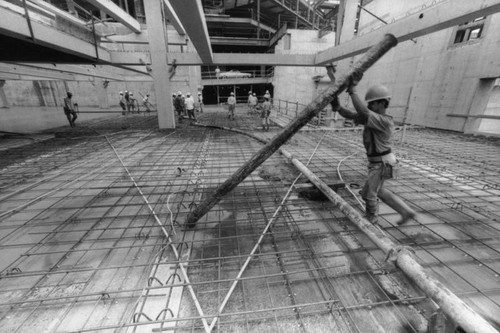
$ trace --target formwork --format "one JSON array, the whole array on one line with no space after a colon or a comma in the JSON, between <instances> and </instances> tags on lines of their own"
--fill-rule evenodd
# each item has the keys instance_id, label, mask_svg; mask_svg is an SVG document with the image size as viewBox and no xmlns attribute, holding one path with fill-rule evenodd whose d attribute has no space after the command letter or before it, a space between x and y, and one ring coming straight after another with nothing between
<instances>
[{"instance_id":1,"label":"formwork","mask_svg":"<svg viewBox=\"0 0 500 333\"><path fill-rule=\"evenodd\" d=\"M426 332L436 307L375 245L278 153L270 158L223 199L191 229L184 228L185 217L254 154L263 144L249 136L216 127L234 128L265 139L271 138L280 129L274 125L269 132L260 131L260 119L240 108L234 121L218 108L210 108L198 116L200 127L185 120L174 130L158 130L155 115L130 115L81 123L74 129L65 128L42 134L43 140L25 142L3 139L0 163L0 330L4 332L199 332ZM398 227L398 215L382 203L380 227L397 242L414 248L415 256L429 274L443 283L489 322L500 330L500 235L499 140L420 128L412 128L396 133L396 151L404 166L401 178L387 183L386 187L399 195L421 215L418 220ZM359 128L338 130L311 128L302 130L286 143L286 148L355 208L363 211L358 192L367 171Z\"/></svg>"}]
</instances>

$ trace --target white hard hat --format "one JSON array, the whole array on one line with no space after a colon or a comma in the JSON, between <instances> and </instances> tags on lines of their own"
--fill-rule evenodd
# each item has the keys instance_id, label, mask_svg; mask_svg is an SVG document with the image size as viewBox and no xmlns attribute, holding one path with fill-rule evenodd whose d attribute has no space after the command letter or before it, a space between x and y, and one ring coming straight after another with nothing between
<instances>
[{"instance_id":1,"label":"white hard hat","mask_svg":"<svg viewBox=\"0 0 500 333\"><path fill-rule=\"evenodd\" d=\"M388 88L382 85L374 85L368 89L365 96L365 100L367 103L373 101L380 100L384 100L390 101L391 99L391 95L389 92Z\"/></svg>"},{"instance_id":2,"label":"white hard hat","mask_svg":"<svg viewBox=\"0 0 500 333\"><path fill-rule=\"evenodd\" d=\"M190 96L191 96L190 92L189 92L185 95Z\"/></svg>"},{"instance_id":3,"label":"white hard hat","mask_svg":"<svg viewBox=\"0 0 500 333\"><path fill-rule=\"evenodd\" d=\"M120 90L119 94L123 94L122 90L121 92Z\"/></svg>"},{"instance_id":4,"label":"white hard hat","mask_svg":"<svg viewBox=\"0 0 500 333\"><path fill-rule=\"evenodd\" d=\"M201 92L198 92L198 95L201 95Z\"/></svg>"},{"instance_id":5,"label":"white hard hat","mask_svg":"<svg viewBox=\"0 0 500 333\"><path fill-rule=\"evenodd\" d=\"M234 92L231 92L230 95L234 95Z\"/></svg>"},{"instance_id":6,"label":"white hard hat","mask_svg":"<svg viewBox=\"0 0 500 333\"><path fill-rule=\"evenodd\" d=\"M178 95L182 95L182 92L180 91L177 92Z\"/></svg>"}]
</instances>

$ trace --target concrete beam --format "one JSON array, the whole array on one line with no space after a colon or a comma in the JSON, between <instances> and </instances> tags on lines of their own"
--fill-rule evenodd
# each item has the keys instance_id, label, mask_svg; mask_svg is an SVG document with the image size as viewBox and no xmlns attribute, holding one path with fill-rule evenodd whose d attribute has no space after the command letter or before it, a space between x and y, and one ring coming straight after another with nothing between
<instances>
[{"instance_id":1,"label":"concrete beam","mask_svg":"<svg viewBox=\"0 0 500 333\"><path fill-rule=\"evenodd\" d=\"M320 66L315 64L315 54L285 54L229 53L213 53L213 64L218 65L257 65L280 66L311 66L315 67ZM140 59L147 64L151 64L150 57L148 52L112 52L110 54L114 65L138 65L143 64ZM168 52L169 66L175 58L177 66L196 66L203 65L204 62L197 53L186 53Z\"/></svg>"},{"instance_id":2,"label":"concrete beam","mask_svg":"<svg viewBox=\"0 0 500 333\"><path fill-rule=\"evenodd\" d=\"M105 49L97 47L98 55L96 52L96 48L93 44L75 37L48 25L40 23L36 20L32 19L31 24L35 38L36 44L80 57L97 61L97 56L100 62L110 62L111 58L109 52ZM0 33L15 38L24 40L31 40L31 33L26 19L22 11L18 12L4 7L0 7Z\"/></svg>"},{"instance_id":3,"label":"concrete beam","mask_svg":"<svg viewBox=\"0 0 500 333\"><path fill-rule=\"evenodd\" d=\"M177 15L170 4L168 0L164 0L163 3L164 3L165 11L167 17L169 21L174 27L178 33L179 35L183 36L187 35L186 34L185 30L182 24Z\"/></svg>"},{"instance_id":4,"label":"concrete beam","mask_svg":"<svg viewBox=\"0 0 500 333\"><path fill-rule=\"evenodd\" d=\"M141 34L116 35L110 36L104 38L99 42L104 43L112 43L135 44L142 44L144 45L149 44L148 35L148 30L143 30ZM186 37L178 34L176 31L170 29L167 31L168 35L168 45L187 45Z\"/></svg>"},{"instance_id":5,"label":"concrete beam","mask_svg":"<svg viewBox=\"0 0 500 333\"><path fill-rule=\"evenodd\" d=\"M35 3L42 8L43 8L59 17L64 19L65 20L77 25L84 29L88 30L92 30L86 25L86 22L72 15L68 12L62 10L45 1L41 0L30 0ZM96 33L98 34L97 30Z\"/></svg>"},{"instance_id":6,"label":"concrete beam","mask_svg":"<svg viewBox=\"0 0 500 333\"><path fill-rule=\"evenodd\" d=\"M112 73L107 72L102 65L95 65L97 66L89 65L54 64L25 63L11 63L14 65L21 66L38 69L48 70L53 71L57 73L61 73L76 74L82 76L94 77L117 81L124 81L124 76Z\"/></svg>"},{"instance_id":7,"label":"concrete beam","mask_svg":"<svg viewBox=\"0 0 500 333\"><path fill-rule=\"evenodd\" d=\"M43 79L52 79L73 81L75 78L75 76L71 74L57 71L44 69L40 68L33 68L21 65L14 64L0 63L0 73L4 73L10 75L28 76L37 77L38 80Z\"/></svg>"},{"instance_id":8,"label":"concrete beam","mask_svg":"<svg viewBox=\"0 0 500 333\"><path fill-rule=\"evenodd\" d=\"M205 15L205 18L206 22L228 23L249 24L258 27L267 31L271 33L276 33L276 29L274 29L268 26L258 22L256 20L249 18L238 18L227 16L221 16L217 15L215 16L209 15Z\"/></svg>"},{"instance_id":9,"label":"concrete beam","mask_svg":"<svg viewBox=\"0 0 500 333\"><path fill-rule=\"evenodd\" d=\"M399 43L405 41L458 25L475 18L500 12L500 0L478 0L474 1L467 1L445 2L432 6L426 8L419 12L384 26L374 31L358 37L350 41L328 49L318 53L315 61L316 65L323 65L360 54L365 52L386 34L392 34L397 38Z\"/></svg>"},{"instance_id":10,"label":"concrete beam","mask_svg":"<svg viewBox=\"0 0 500 333\"><path fill-rule=\"evenodd\" d=\"M189 1L183 0L170 0L170 3L185 29L200 57L204 64L213 64L213 56L206 24L201 0L193 0Z\"/></svg>"},{"instance_id":11,"label":"concrete beam","mask_svg":"<svg viewBox=\"0 0 500 333\"><path fill-rule=\"evenodd\" d=\"M111 17L136 33L141 33L141 28L140 23L131 16L117 5L110 0L87 0L85 1L93 5L104 12Z\"/></svg>"}]
</instances>

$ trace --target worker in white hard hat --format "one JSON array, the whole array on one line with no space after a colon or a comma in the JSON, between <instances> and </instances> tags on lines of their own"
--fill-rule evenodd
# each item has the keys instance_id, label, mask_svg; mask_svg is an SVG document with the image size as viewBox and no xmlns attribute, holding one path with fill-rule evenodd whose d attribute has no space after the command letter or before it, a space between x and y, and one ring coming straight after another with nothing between
<instances>
[{"instance_id":1,"label":"worker in white hard hat","mask_svg":"<svg viewBox=\"0 0 500 333\"><path fill-rule=\"evenodd\" d=\"M234 117L234 115L236 104L236 100L234 94L234 92L231 92L229 97L227 101L229 114L228 113L228 118L232 119L232 120L236 119Z\"/></svg>"},{"instance_id":2,"label":"worker in white hard hat","mask_svg":"<svg viewBox=\"0 0 500 333\"><path fill-rule=\"evenodd\" d=\"M256 112L256 108L258 103L258 100L255 93L250 92L249 94L248 100L249 114L254 114L252 113Z\"/></svg>"},{"instance_id":3,"label":"worker in white hard hat","mask_svg":"<svg viewBox=\"0 0 500 333\"><path fill-rule=\"evenodd\" d=\"M189 92L186 94L185 103L185 107L187 111L187 114L189 118L189 120L193 120L196 121L195 112L195 102L193 98Z\"/></svg>"},{"instance_id":4,"label":"worker in white hard hat","mask_svg":"<svg viewBox=\"0 0 500 333\"><path fill-rule=\"evenodd\" d=\"M181 121L183 120L183 114L184 102L182 98L182 94L181 91L178 91L177 95L174 100L174 108L178 115L178 120Z\"/></svg>"},{"instance_id":5,"label":"worker in white hard hat","mask_svg":"<svg viewBox=\"0 0 500 333\"><path fill-rule=\"evenodd\" d=\"M266 91L263 97L265 100L266 98L269 99L271 102L271 95L269 91L270 90L266 90Z\"/></svg>"},{"instance_id":6,"label":"worker in white hard hat","mask_svg":"<svg viewBox=\"0 0 500 333\"><path fill-rule=\"evenodd\" d=\"M364 125L363 136L363 142L367 155L368 163L368 177L361 191L362 198L365 202L367 219L374 224L378 224L378 198L399 213L402 217L396 224L401 225L417 218L416 212L412 209L401 199L383 187L384 181L393 178L397 178L399 164L391 148L394 125L392 117L386 113L388 107L391 100L391 95L388 89L382 85L375 85L369 88L365 96L366 105L357 93L356 86L363 74L355 74L347 89L355 109L354 111L341 107L336 96L331 104L333 111L338 111L344 118L353 119L355 123Z\"/></svg>"},{"instance_id":7,"label":"worker in white hard hat","mask_svg":"<svg viewBox=\"0 0 500 333\"><path fill-rule=\"evenodd\" d=\"M119 105L121 106L122 110L122 114L125 115L125 111L127 110L126 104L126 100L123 92L121 90L119 93Z\"/></svg>"}]
</instances>

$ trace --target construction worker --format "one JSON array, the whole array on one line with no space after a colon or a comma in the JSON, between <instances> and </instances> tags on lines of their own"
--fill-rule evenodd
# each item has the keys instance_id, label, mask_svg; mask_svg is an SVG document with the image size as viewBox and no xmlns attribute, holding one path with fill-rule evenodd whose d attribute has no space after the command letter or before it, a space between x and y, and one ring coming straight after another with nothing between
<instances>
[{"instance_id":1,"label":"construction worker","mask_svg":"<svg viewBox=\"0 0 500 333\"><path fill-rule=\"evenodd\" d=\"M255 92L249 98L250 113L252 114L252 113L256 112L257 105L258 103L258 99Z\"/></svg>"},{"instance_id":2,"label":"construction worker","mask_svg":"<svg viewBox=\"0 0 500 333\"><path fill-rule=\"evenodd\" d=\"M63 106L64 112L69 122L71 127L75 127L75 121L77 118L77 114L75 110L76 103L73 104L72 99L71 101L72 97L73 96L71 92L67 92L67 96L63 100Z\"/></svg>"},{"instance_id":3,"label":"construction worker","mask_svg":"<svg viewBox=\"0 0 500 333\"><path fill-rule=\"evenodd\" d=\"M263 104L262 105L262 109L260 117L261 117L262 121L262 126L264 131L268 131L269 129L269 118L271 111L271 104L269 100L269 98L265 98L265 100Z\"/></svg>"},{"instance_id":4,"label":"construction worker","mask_svg":"<svg viewBox=\"0 0 500 333\"><path fill-rule=\"evenodd\" d=\"M119 105L121 106L122 110L122 115L124 115L127 108L126 107L126 102L124 94L121 90L119 93L120 96L119 101Z\"/></svg>"},{"instance_id":5,"label":"construction worker","mask_svg":"<svg viewBox=\"0 0 500 333\"><path fill-rule=\"evenodd\" d=\"M174 108L178 115L178 120L182 121L183 117L183 108L184 108L183 104L182 95L181 91L178 91L177 95L174 100Z\"/></svg>"},{"instance_id":6,"label":"construction worker","mask_svg":"<svg viewBox=\"0 0 500 333\"><path fill-rule=\"evenodd\" d=\"M231 91L230 96L227 101L229 114L228 113L228 118L232 118L233 121L234 119L234 113L236 105L236 100L234 94L234 92L232 92Z\"/></svg>"},{"instance_id":7,"label":"construction worker","mask_svg":"<svg viewBox=\"0 0 500 333\"><path fill-rule=\"evenodd\" d=\"M416 213L398 197L383 187L385 179L397 178L398 161L391 149L394 124L392 117L386 114L391 98L389 90L384 85L375 85L368 89L365 96L366 106L356 92L356 86L363 75L359 74L350 84L347 89L356 111L354 111L341 107L337 97L332 101L332 111L338 111L344 118L353 119L356 123L364 125L363 136L363 143L366 150L368 162L368 176L361 193L366 206L365 210L367 219L374 224L378 224L378 198L400 214L402 218L397 222L398 226L418 217Z\"/></svg>"},{"instance_id":8,"label":"construction worker","mask_svg":"<svg viewBox=\"0 0 500 333\"><path fill-rule=\"evenodd\" d=\"M130 96L128 90L125 90L124 96L125 100L126 107L127 109L127 114L130 110Z\"/></svg>"},{"instance_id":9,"label":"construction worker","mask_svg":"<svg viewBox=\"0 0 500 333\"><path fill-rule=\"evenodd\" d=\"M194 120L196 123L195 110L195 102L193 98L189 92L186 95L185 102L184 100L186 111L187 109L187 114L189 118L189 120Z\"/></svg>"},{"instance_id":10,"label":"construction worker","mask_svg":"<svg viewBox=\"0 0 500 333\"><path fill-rule=\"evenodd\" d=\"M251 114L252 113L251 100L252 96L252 92L250 90L248 93L247 105L248 107L248 114Z\"/></svg>"},{"instance_id":11,"label":"construction worker","mask_svg":"<svg viewBox=\"0 0 500 333\"><path fill-rule=\"evenodd\" d=\"M217 80L218 79L220 78L220 73L221 71L219 67L217 66L215 70L215 74Z\"/></svg>"},{"instance_id":12,"label":"construction worker","mask_svg":"<svg viewBox=\"0 0 500 333\"><path fill-rule=\"evenodd\" d=\"M150 96L148 92L143 98L143 102L142 103L146 111L147 112L151 112L151 110L150 106L152 106L152 105L149 101L149 96Z\"/></svg>"},{"instance_id":13,"label":"construction worker","mask_svg":"<svg viewBox=\"0 0 500 333\"><path fill-rule=\"evenodd\" d=\"M266 98L270 101L271 100L271 96L269 90L266 90L266 91L263 97L264 97L265 100Z\"/></svg>"},{"instance_id":14,"label":"construction worker","mask_svg":"<svg viewBox=\"0 0 500 333\"><path fill-rule=\"evenodd\" d=\"M129 95L129 102L128 100L129 110L131 112L135 112L136 102L136 100L132 92L130 92Z\"/></svg>"}]
</instances>

